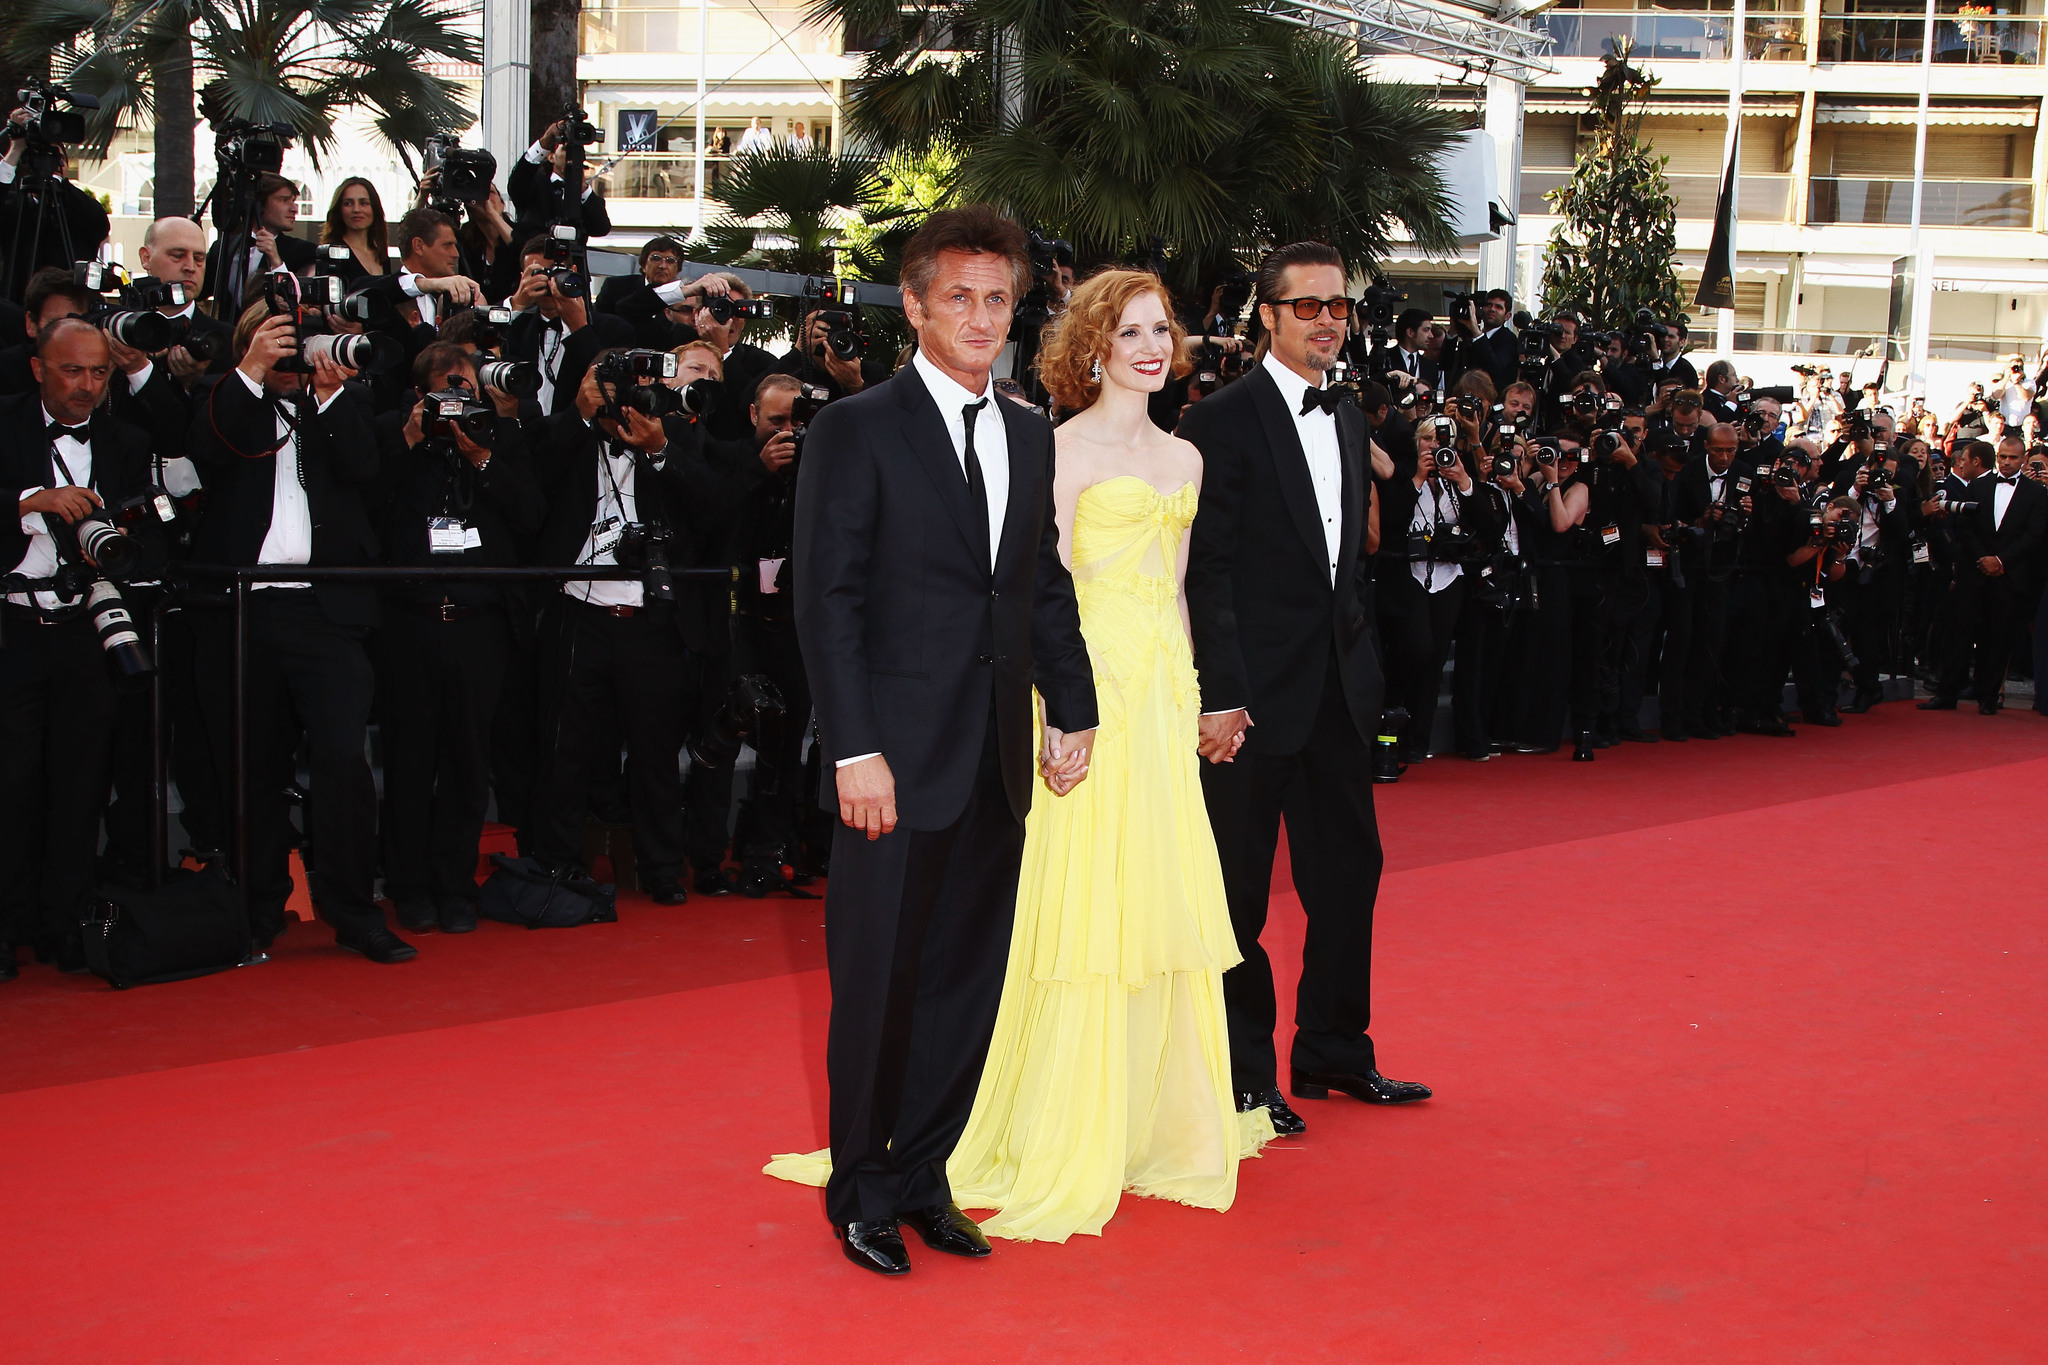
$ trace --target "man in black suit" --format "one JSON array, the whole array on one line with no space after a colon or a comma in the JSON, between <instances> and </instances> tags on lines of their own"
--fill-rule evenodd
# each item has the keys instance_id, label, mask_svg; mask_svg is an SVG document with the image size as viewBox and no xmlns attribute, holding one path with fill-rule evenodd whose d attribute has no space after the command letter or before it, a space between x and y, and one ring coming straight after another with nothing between
<instances>
[{"instance_id":1,"label":"man in black suit","mask_svg":"<svg viewBox=\"0 0 2048 1365\"><path fill-rule=\"evenodd\" d=\"M224 235L208 249L199 298L210 298L224 289L243 299L254 298L251 286L263 272L310 274L319 254L318 246L291 233L297 218L300 188L287 178L273 173L259 176L255 189L255 224L250 234L246 261L240 263L233 281L223 280L221 250L235 224L215 224ZM239 313L237 301L231 298L223 309L223 316Z\"/></svg>"},{"instance_id":2,"label":"man in black suit","mask_svg":"<svg viewBox=\"0 0 2048 1365\"><path fill-rule=\"evenodd\" d=\"M0 395L12 396L33 393L39 389L32 363L38 336L43 329L65 319L84 319L97 300L76 281L70 268L47 267L32 275L25 296L21 333L15 343L0 352Z\"/></svg>"},{"instance_id":3,"label":"man in black suit","mask_svg":"<svg viewBox=\"0 0 2048 1365\"><path fill-rule=\"evenodd\" d=\"M1381 1077L1369 1036L1372 913L1383 861L1372 800L1370 746L1385 687L1372 635L1373 600L1368 520L1372 497L1364 419L1323 387L1349 312L1342 259L1325 244L1299 243L1272 252L1257 274L1258 313L1272 350L1251 374L1189 408L1178 431L1202 452L1206 476L1191 536L1187 596L1202 697L1203 784L1243 963L1224 975L1234 1085L1240 1108L1267 1107L1283 1133L1306 1129L1278 1092L1273 1036L1276 1008L1271 965L1260 943L1280 825L1286 816L1295 878L1309 921L1292 1059L1294 1095L1320 1099L1333 1087L1372 1103L1426 1098L1427 1088ZM1245 736L1234 762L1223 762L1239 734Z\"/></svg>"},{"instance_id":4,"label":"man in black suit","mask_svg":"<svg viewBox=\"0 0 2048 1365\"><path fill-rule=\"evenodd\" d=\"M1407 308L1396 318L1393 344L1375 350L1367 360L1370 377L1392 389L1412 387L1433 391L1439 386L1440 370L1437 362L1423 352L1423 331L1431 322L1430 314L1422 308Z\"/></svg>"},{"instance_id":5,"label":"man in black suit","mask_svg":"<svg viewBox=\"0 0 2048 1365\"><path fill-rule=\"evenodd\" d=\"M1520 339L1509 323L1513 310L1513 298L1508 290L1496 288L1487 291L1479 305L1479 328L1466 349L1467 360L1472 367L1484 369L1493 380L1496 393L1501 393L1519 378Z\"/></svg>"},{"instance_id":6,"label":"man in black suit","mask_svg":"<svg viewBox=\"0 0 2048 1365\"><path fill-rule=\"evenodd\" d=\"M506 305L521 312L509 329L503 348L507 358L534 364L540 372L539 409L544 416L571 411L593 359L603 350L633 344L632 327L621 318L592 310L586 294L565 295L549 271L549 238L537 235L523 244L521 281Z\"/></svg>"},{"instance_id":7,"label":"man in black suit","mask_svg":"<svg viewBox=\"0 0 2048 1365\"><path fill-rule=\"evenodd\" d=\"M1952 599L1955 618L1949 652L1932 698L1920 704L1920 709L1955 709L1957 694L1971 673L1971 650L1975 650L1974 682L1980 714L1993 715L2000 709L2008 662L2015 638L2023 631L2033 606L2032 594L2048 536L2048 490L2024 475L2025 443L2018 435L2006 435L1996 447L1996 469L1971 482L1967 499L1977 505L1971 510L1955 514L1960 550Z\"/></svg>"},{"instance_id":8,"label":"man in black suit","mask_svg":"<svg viewBox=\"0 0 2048 1365\"><path fill-rule=\"evenodd\" d=\"M569 224L579 228L581 240L609 235L612 229L604 197L586 168L581 204L573 210L566 202L567 186L564 176L568 151L562 139L562 122L552 123L509 171L506 190L513 204L519 238L541 233L553 224Z\"/></svg>"},{"instance_id":9,"label":"man in black suit","mask_svg":"<svg viewBox=\"0 0 2048 1365\"><path fill-rule=\"evenodd\" d=\"M694 323L700 339L719 349L723 359L723 387L720 403L709 419L708 433L712 439L727 441L745 440L752 434L747 415L759 379L777 365L776 356L743 340L750 319L735 312L722 320L717 314L724 301L744 301L752 298L749 290L736 276L712 272L686 285L685 297L698 301Z\"/></svg>"},{"instance_id":10,"label":"man in black suit","mask_svg":"<svg viewBox=\"0 0 2048 1365\"><path fill-rule=\"evenodd\" d=\"M548 601L540 628L542 768L532 796L529 847L542 862L561 868L580 860L594 764L617 759L599 753L598 736L622 732L628 757L628 794L640 880L658 904L678 905L688 897L680 877L685 856L679 757L693 711L692 652L704 648L705 613L682 584L663 596L642 579L613 581L570 580ZM623 536L667 534L670 565L698 563L704 539L721 529L717 482L702 455L700 427L667 430L662 421L617 403L619 385L598 377L606 351L593 358L570 405L547 419L535 447L546 510L533 562L555 566L616 567Z\"/></svg>"},{"instance_id":11,"label":"man in black suit","mask_svg":"<svg viewBox=\"0 0 2048 1365\"><path fill-rule=\"evenodd\" d=\"M307 830L312 898L342 947L384 964L410 960L417 950L389 930L371 891L376 869L376 792L364 745L374 682L364 640L378 622L376 589L366 583L253 583L248 595L246 685L248 881L252 936L264 947L286 928L291 832L284 799L303 729L312 764ZM267 316L260 306L245 311L236 328L237 369L212 387L194 413L190 454L207 486L208 500L190 550L195 579L209 566L365 566L376 564L380 549L363 496L379 465L369 402L329 357L315 357L310 374L277 366L300 363L290 316ZM223 791L233 791L232 712L235 654L231 612L196 608L192 612L199 651L198 670Z\"/></svg>"},{"instance_id":12,"label":"man in black suit","mask_svg":"<svg viewBox=\"0 0 2048 1365\"><path fill-rule=\"evenodd\" d=\"M70 169L67 150L59 149L60 163L51 179L30 187L17 169L26 149L26 140L15 138L0 159L0 242L19 243L14 257L5 263L9 275L0 285L0 293L15 295L37 269L53 267L69 270L77 260L94 260L110 232L110 216L97 199L66 177ZM19 121L25 115L17 109L12 118Z\"/></svg>"},{"instance_id":13,"label":"man in black suit","mask_svg":"<svg viewBox=\"0 0 2048 1365\"><path fill-rule=\"evenodd\" d=\"M678 283L680 267L688 252L677 239L665 235L652 238L639 250L639 273L606 277L595 298L595 310L621 317L635 328L636 344L651 349L670 349L698 338L694 327L672 320L669 308L680 301L684 286Z\"/></svg>"},{"instance_id":14,"label":"man in black suit","mask_svg":"<svg viewBox=\"0 0 2048 1365\"><path fill-rule=\"evenodd\" d=\"M144 492L148 477L148 436L99 409L113 371L109 346L97 329L78 321L58 321L44 331L33 365L38 391L0 401L0 484L16 513L0 520L0 571L18 579L7 596L0 645L0 981L14 979L16 944L32 943L39 959L72 971L85 970L77 917L93 871L117 708L116 686L84 596L57 591L49 581L62 564L88 565L74 526L84 517Z\"/></svg>"},{"instance_id":15,"label":"man in black suit","mask_svg":"<svg viewBox=\"0 0 2048 1365\"><path fill-rule=\"evenodd\" d=\"M1667 622L1666 630L1684 641L1683 657L1665 665L1684 668L1677 690L1683 705L1659 713L1665 735L1716 740L1733 731L1734 678L1740 670L1725 667L1731 583L1736 566L1739 533L1758 506L1758 469L1739 460L1738 432L1731 424L1717 423L1705 428L1703 458L1688 460L1677 474L1670 501L1672 523L1693 527L1699 534L1685 539L1679 548L1686 587L1678 601L1690 614L1687 622ZM1776 734L1785 727L1773 714L1769 717L1743 717L1753 733ZM1662 511L1662 497L1646 504L1654 511Z\"/></svg>"},{"instance_id":16,"label":"man in black suit","mask_svg":"<svg viewBox=\"0 0 2048 1365\"><path fill-rule=\"evenodd\" d=\"M198 308L195 301L201 297L208 255L204 231L190 218L173 216L155 220L146 230L137 258L142 274L185 287L187 303L159 309L174 322L179 339L159 358L178 386L189 391L201 375L224 375L233 365L231 354L232 330L229 324Z\"/></svg>"},{"instance_id":17,"label":"man in black suit","mask_svg":"<svg viewBox=\"0 0 2048 1365\"><path fill-rule=\"evenodd\" d=\"M1053 431L1035 412L996 396L989 374L1030 276L1025 232L979 205L933 213L905 246L902 269L906 318L920 336L917 357L888 381L826 407L810 427L799 475L794 546L796 628L813 694L841 821L832 856L826 945L833 997L828 1053L832 1171L826 1209L854 1263L887 1275L910 1269L898 1226L906 1220L935 1250L986 1256L989 1244L953 1201L944 1166L967 1121L1001 996L1032 784L1032 687L1045 699L1048 774L1062 785L1084 776L1097 720L1092 674L1052 513Z\"/></svg>"},{"instance_id":18,"label":"man in black suit","mask_svg":"<svg viewBox=\"0 0 2048 1365\"><path fill-rule=\"evenodd\" d=\"M788 374L807 386L825 389L829 402L886 380L890 371L878 360L864 355L843 358L834 353L829 343L830 325L819 316L823 310L813 310L804 317L798 344L773 363L769 372Z\"/></svg>"},{"instance_id":19,"label":"man in black suit","mask_svg":"<svg viewBox=\"0 0 2048 1365\"><path fill-rule=\"evenodd\" d=\"M384 861L386 889L402 929L459 933L476 928L476 851L490 795L489 751L496 704L513 646L507 596L498 582L384 585L380 628L372 645L385 758ZM514 567L522 562L546 510L512 395L481 387L464 347L439 341L423 350L412 368L418 399L410 411L381 413L374 423L380 448L373 507L388 565ZM461 393L493 408L487 425L473 433L479 418L447 419L429 400Z\"/></svg>"}]
</instances>

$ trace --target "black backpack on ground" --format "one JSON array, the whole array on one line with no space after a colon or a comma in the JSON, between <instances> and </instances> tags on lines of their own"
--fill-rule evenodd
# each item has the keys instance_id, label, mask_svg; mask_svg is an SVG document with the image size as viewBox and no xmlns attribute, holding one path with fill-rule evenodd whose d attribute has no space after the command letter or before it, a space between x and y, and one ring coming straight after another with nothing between
<instances>
[{"instance_id":1,"label":"black backpack on ground","mask_svg":"<svg viewBox=\"0 0 2048 1365\"><path fill-rule=\"evenodd\" d=\"M85 958L90 969L117 989L182 980L236 967L251 955L247 921L235 888L218 864L199 870L175 869L166 873L162 886L154 889L101 882L90 891L81 919Z\"/></svg>"},{"instance_id":2,"label":"black backpack on ground","mask_svg":"<svg viewBox=\"0 0 2048 1365\"><path fill-rule=\"evenodd\" d=\"M477 909L480 916L501 922L533 928L574 927L591 923L617 922L614 884L599 884L573 869L550 873L531 858L491 854L490 861L497 867L479 890Z\"/></svg>"}]
</instances>

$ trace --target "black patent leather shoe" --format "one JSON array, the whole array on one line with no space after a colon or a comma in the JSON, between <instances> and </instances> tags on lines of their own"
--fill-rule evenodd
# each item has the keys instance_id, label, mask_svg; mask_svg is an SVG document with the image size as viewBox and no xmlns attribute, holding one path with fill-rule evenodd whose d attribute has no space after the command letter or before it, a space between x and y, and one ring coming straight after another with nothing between
<instances>
[{"instance_id":1,"label":"black patent leather shoe","mask_svg":"<svg viewBox=\"0 0 2048 1365\"><path fill-rule=\"evenodd\" d=\"M733 888L731 881L722 867L711 867L698 872L695 879L695 888L698 894L712 897L729 895Z\"/></svg>"},{"instance_id":2,"label":"black patent leather shoe","mask_svg":"<svg viewBox=\"0 0 2048 1365\"><path fill-rule=\"evenodd\" d=\"M902 1221L910 1225L929 1248L950 1254L967 1257L985 1257L991 1253L990 1244L975 1222L961 1211L956 1204L944 1203L907 1211L901 1215Z\"/></svg>"},{"instance_id":3,"label":"black patent leather shoe","mask_svg":"<svg viewBox=\"0 0 2048 1365\"><path fill-rule=\"evenodd\" d=\"M652 900L658 905L669 906L684 904L688 898L688 892L679 878L672 876L656 878L651 887L649 893Z\"/></svg>"},{"instance_id":4,"label":"black patent leather shoe","mask_svg":"<svg viewBox=\"0 0 2048 1365\"><path fill-rule=\"evenodd\" d=\"M1997 715L2001 707L2000 702L1993 700L1988 701L1980 701L1977 708L1980 715Z\"/></svg>"},{"instance_id":5,"label":"black patent leather shoe","mask_svg":"<svg viewBox=\"0 0 2048 1365\"><path fill-rule=\"evenodd\" d=\"M848 1260L861 1267L879 1274L890 1276L907 1274L911 1269L911 1264L896 1222L891 1220L857 1222L835 1227L835 1234L842 1242L843 1252Z\"/></svg>"},{"instance_id":6,"label":"black patent leather shoe","mask_svg":"<svg viewBox=\"0 0 2048 1365\"><path fill-rule=\"evenodd\" d=\"M1260 1107L1267 1108L1276 1134L1283 1136L1300 1135L1306 1131L1306 1122L1287 1105L1277 1088L1261 1092L1237 1092L1236 1103L1238 1112L1247 1112Z\"/></svg>"},{"instance_id":7,"label":"black patent leather shoe","mask_svg":"<svg viewBox=\"0 0 2048 1365\"><path fill-rule=\"evenodd\" d=\"M1838 709L1847 714L1864 714L1883 702L1884 698L1881 692L1858 692L1851 703Z\"/></svg>"},{"instance_id":8,"label":"black patent leather shoe","mask_svg":"<svg viewBox=\"0 0 2048 1365\"><path fill-rule=\"evenodd\" d=\"M1916 709L1923 711L1940 711L1945 710L1952 711L1957 709L1957 699L1935 696L1916 704Z\"/></svg>"},{"instance_id":9,"label":"black patent leather shoe","mask_svg":"<svg viewBox=\"0 0 2048 1365\"><path fill-rule=\"evenodd\" d=\"M463 896L441 897L437 904L437 923L441 932L453 934L474 932L479 924L475 901Z\"/></svg>"},{"instance_id":10,"label":"black patent leather shoe","mask_svg":"<svg viewBox=\"0 0 2048 1365\"><path fill-rule=\"evenodd\" d=\"M379 928L358 937L337 939L337 946L346 951L356 953L380 964L393 964L417 958L417 949L389 929Z\"/></svg>"},{"instance_id":11,"label":"black patent leather shoe","mask_svg":"<svg viewBox=\"0 0 2048 1365\"><path fill-rule=\"evenodd\" d=\"M1320 1073L1295 1069L1291 1075L1290 1091L1298 1098L1325 1099L1333 1089L1366 1103L1386 1105L1410 1103L1430 1098L1433 1092L1423 1084L1392 1080L1371 1069L1358 1074Z\"/></svg>"}]
</instances>

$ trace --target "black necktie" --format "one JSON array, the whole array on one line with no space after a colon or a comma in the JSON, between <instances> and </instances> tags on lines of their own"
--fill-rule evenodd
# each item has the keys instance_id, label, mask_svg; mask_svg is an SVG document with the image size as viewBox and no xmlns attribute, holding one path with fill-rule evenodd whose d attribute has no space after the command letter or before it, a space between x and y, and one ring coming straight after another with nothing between
<instances>
[{"instance_id":1,"label":"black necktie","mask_svg":"<svg viewBox=\"0 0 2048 1365\"><path fill-rule=\"evenodd\" d=\"M989 400L984 398L963 407L962 412L965 436L963 457L970 497L974 541L985 563L989 558L987 493L982 467L974 446L974 431L978 416Z\"/></svg>"},{"instance_id":2,"label":"black necktie","mask_svg":"<svg viewBox=\"0 0 2048 1365\"><path fill-rule=\"evenodd\" d=\"M1306 389L1298 415L1305 416L1318 409L1333 416L1348 396L1344 389Z\"/></svg>"},{"instance_id":3,"label":"black necktie","mask_svg":"<svg viewBox=\"0 0 2048 1365\"><path fill-rule=\"evenodd\" d=\"M89 423L76 426L67 426L53 421L48 428L49 440L54 441L67 437L83 442L88 440Z\"/></svg>"}]
</instances>

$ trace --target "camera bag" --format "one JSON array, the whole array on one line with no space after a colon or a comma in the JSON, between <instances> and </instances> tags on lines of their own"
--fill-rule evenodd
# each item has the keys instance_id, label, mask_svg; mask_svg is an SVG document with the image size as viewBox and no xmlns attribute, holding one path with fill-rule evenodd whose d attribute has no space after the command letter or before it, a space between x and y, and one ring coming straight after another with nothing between
<instances>
[{"instance_id":1,"label":"camera bag","mask_svg":"<svg viewBox=\"0 0 2048 1365\"><path fill-rule=\"evenodd\" d=\"M101 883L90 893L81 918L85 958L90 969L117 989L183 980L237 967L249 954L247 923L238 895L221 868L215 865L198 870L178 869L168 872L161 887L150 888Z\"/></svg>"},{"instance_id":2,"label":"camera bag","mask_svg":"<svg viewBox=\"0 0 2048 1365\"><path fill-rule=\"evenodd\" d=\"M491 854L490 861L497 867L479 890L477 912L485 918L535 929L617 922L614 885L599 884L573 870L551 873L545 870L532 858Z\"/></svg>"}]
</instances>

